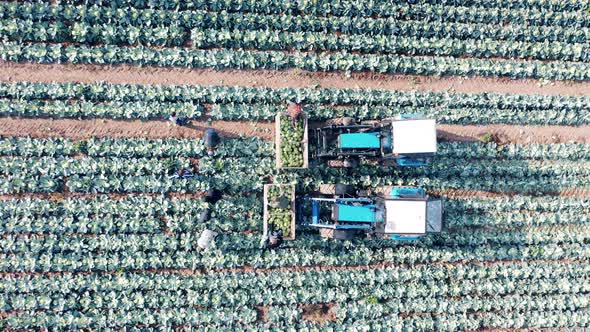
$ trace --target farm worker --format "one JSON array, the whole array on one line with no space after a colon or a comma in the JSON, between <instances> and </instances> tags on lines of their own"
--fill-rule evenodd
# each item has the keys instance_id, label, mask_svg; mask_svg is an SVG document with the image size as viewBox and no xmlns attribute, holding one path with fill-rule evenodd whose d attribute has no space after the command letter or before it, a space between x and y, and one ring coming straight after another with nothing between
<instances>
[{"instance_id":1,"label":"farm worker","mask_svg":"<svg viewBox=\"0 0 590 332\"><path fill-rule=\"evenodd\" d=\"M298 104L294 102L290 101L288 101L288 109L287 111L290 116L292 120L293 126L295 126L296 121L299 116L301 115L302 111L302 107Z\"/></svg>"},{"instance_id":2,"label":"farm worker","mask_svg":"<svg viewBox=\"0 0 590 332\"><path fill-rule=\"evenodd\" d=\"M193 178L194 176L191 172L183 168L184 169L181 169L171 176L168 178L173 179L177 178L180 179L184 179Z\"/></svg>"},{"instance_id":3,"label":"farm worker","mask_svg":"<svg viewBox=\"0 0 590 332\"><path fill-rule=\"evenodd\" d=\"M178 117L176 113L177 112L172 112L168 119L174 124L180 126L187 124L187 120L186 118Z\"/></svg>"},{"instance_id":4,"label":"farm worker","mask_svg":"<svg viewBox=\"0 0 590 332\"><path fill-rule=\"evenodd\" d=\"M270 232L266 242L266 247L269 248L275 248L279 247L282 243L283 241L282 230L277 230L279 231L274 231Z\"/></svg>"},{"instance_id":5,"label":"farm worker","mask_svg":"<svg viewBox=\"0 0 590 332\"><path fill-rule=\"evenodd\" d=\"M179 173L179 178L183 178L184 179L189 178L193 178L194 176L191 172L185 169L180 169L178 173Z\"/></svg>"}]
</instances>

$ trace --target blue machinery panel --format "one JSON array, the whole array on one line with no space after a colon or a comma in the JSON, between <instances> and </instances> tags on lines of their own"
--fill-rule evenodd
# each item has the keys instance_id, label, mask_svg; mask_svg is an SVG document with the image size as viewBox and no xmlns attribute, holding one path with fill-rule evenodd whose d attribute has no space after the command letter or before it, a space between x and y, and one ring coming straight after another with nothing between
<instances>
[{"instance_id":1,"label":"blue machinery panel","mask_svg":"<svg viewBox=\"0 0 590 332\"><path fill-rule=\"evenodd\" d=\"M373 132L371 133L345 133L339 135L339 144L341 149L376 149L380 148L380 140L378 136L380 134L377 132Z\"/></svg>"},{"instance_id":2,"label":"blue machinery panel","mask_svg":"<svg viewBox=\"0 0 590 332\"><path fill-rule=\"evenodd\" d=\"M414 167L427 166L429 163L424 160L420 159L414 159L406 157L401 157L396 160L396 162L399 166L410 167Z\"/></svg>"},{"instance_id":3,"label":"blue machinery panel","mask_svg":"<svg viewBox=\"0 0 590 332\"><path fill-rule=\"evenodd\" d=\"M375 222L375 205L365 205L359 206L343 204L338 204L334 207L337 209L338 217L338 221L361 222Z\"/></svg>"}]
</instances>

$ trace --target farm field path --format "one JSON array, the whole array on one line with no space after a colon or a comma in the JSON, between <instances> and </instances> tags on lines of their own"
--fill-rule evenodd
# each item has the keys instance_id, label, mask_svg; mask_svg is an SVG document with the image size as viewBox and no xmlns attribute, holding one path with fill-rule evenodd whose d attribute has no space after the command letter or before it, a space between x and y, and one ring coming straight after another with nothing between
<instances>
[{"instance_id":1,"label":"farm field path","mask_svg":"<svg viewBox=\"0 0 590 332\"><path fill-rule=\"evenodd\" d=\"M191 121L191 125L184 127L178 127L170 125L163 121L145 121L135 120L131 121L98 119L87 120L65 119L32 119L0 118L0 135L7 137L18 137L29 136L37 138L52 137L60 137L72 139L81 139L93 137L101 138L106 137L116 138L131 137L140 137L156 139L173 137L178 138L201 138L205 129L211 127L217 129L222 137L254 136L269 140L274 137L274 124L269 122L214 121L210 123L203 121ZM528 126L506 125L469 126L455 125L438 125L438 137L443 140L458 141L477 141L481 135L488 133L495 135L498 143L531 144L547 144L573 142L584 143L590 143L590 126L571 127L567 126Z\"/></svg>"},{"instance_id":2,"label":"farm field path","mask_svg":"<svg viewBox=\"0 0 590 332\"><path fill-rule=\"evenodd\" d=\"M8 136L55 137L74 139L81 139L93 137L102 138L117 138L140 137L156 139L173 138L201 138L206 128L215 128L222 137L255 136L270 140L273 136L273 130L274 124L270 123L256 122L216 121L210 123L192 120L189 126L177 127L166 121L148 121L132 120L128 121L99 119L84 120L66 119L30 119L0 118L0 135Z\"/></svg>"},{"instance_id":3,"label":"farm field path","mask_svg":"<svg viewBox=\"0 0 590 332\"><path fill-rule=\"evenodd\" d=\"M205 69L171 68L151 67L63 64L37 64L0 62L0 82L73 82L90 83L101 81L118 84L202 85L217 85L280 88L290 87L295 88L313 87L345 89L350 88L397 90L440 91L450 91L466 93L499 93L582 96L590 94L590 82L544 82L532 79L517 79L450 76L446 77L378 74L372 73L355 73L348 75L341 73L310 72L299 70L274 71L268 70L230 70L220 71Z\"/></svg>"}]
</instances>

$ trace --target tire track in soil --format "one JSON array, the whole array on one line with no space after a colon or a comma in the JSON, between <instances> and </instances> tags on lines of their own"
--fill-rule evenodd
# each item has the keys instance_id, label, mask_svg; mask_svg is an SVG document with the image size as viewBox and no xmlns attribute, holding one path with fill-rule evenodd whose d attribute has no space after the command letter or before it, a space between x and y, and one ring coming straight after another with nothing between
<instances>
[{"instance_id":1,"label":"tire track in soil","mask_svg":"<svg viewBox=\"0 0 590 332\"><path fill-rule=\"evenodd\" d=\"M76 140L92 138L148 138L153 139L176 138L189 138L196 139L201 138L207 128L215 128L222 137L234 138L242 136L253 136L272 141L274 137L274 122L209 121L190 121L189 126L177 127L166 121L160 120L143 121L139 120L117 120L95 119L85 120L67 119L0 118L0 137L24 137L43 138L58 137ZM590 125L577 127L563 126L529 126L507 125L466 126L458 125L438 125L438 138L443 141L479 141L481 136L485 134L492 134L496 142L502 144L551 144L571 142L590 143Z\"/></svg>"},{"instance_id":2,"label":"tire track in soil","mask_svg":"<svg viewBox=\"0 0 590 332\"><path fill-rule=\"evenodd\" d=\"M72 82L91 83L101 81L118 84L202 85L219 85L282 88L289 87L297 88L312 87L347 89L355 88L370 89L434 91L450 91L466 93L480 93L491 92L496 93L587 96L590 89L590 82L555 81L548 84L544 81L531 79L519 79L476 77L401 75L370 73L353 73L349 75L333 72L315 72L293 69L280 71L264 70L221 70L163 67L144 67L125 65L112 66L108 65L54 64L19 63L0 61L0 81L9 82Z\"/></svg>"}]
</instances>

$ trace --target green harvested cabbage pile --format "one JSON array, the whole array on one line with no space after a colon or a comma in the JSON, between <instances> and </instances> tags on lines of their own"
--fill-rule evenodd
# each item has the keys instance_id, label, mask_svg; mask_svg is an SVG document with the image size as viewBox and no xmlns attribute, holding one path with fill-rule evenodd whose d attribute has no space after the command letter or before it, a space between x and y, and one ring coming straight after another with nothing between
<instances>
[{"instance_id":1,"label":"green harvested cabbage pile","mask_svg":"<svg viewBox=\"0 0 590 332\"><path fill-rule=\"evenodd\" d=\"M291 186L272 186L269 190L268 200L269 202L269 215L268 220L269 228L277 230L282 230L283 236L290 236L291 232L292 211L291 210Z\"/></svg>"},{"instance_id":2,"label":"green harvested cabbage pile","mask_svg":"<svg viewBox=\"0 0 590 332\"><path fill-rule=\"evenodd\" d=\"M302 118L297 119L294 126L290 117L286 116L281 116L280 126L281 144L281 158L283 167L303 167L304 163L303 147L304 129L304 123Z\"/></svg>"}]
</instances>

